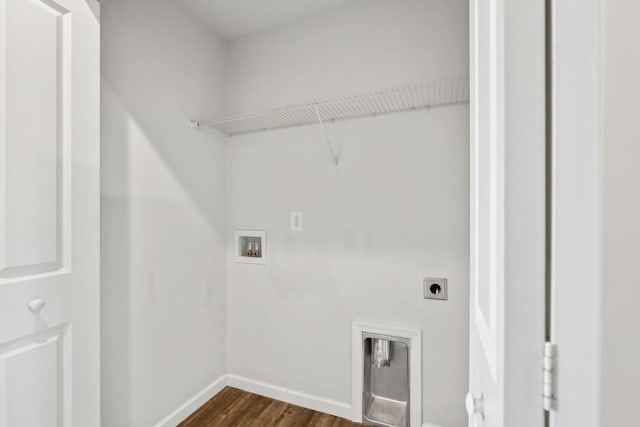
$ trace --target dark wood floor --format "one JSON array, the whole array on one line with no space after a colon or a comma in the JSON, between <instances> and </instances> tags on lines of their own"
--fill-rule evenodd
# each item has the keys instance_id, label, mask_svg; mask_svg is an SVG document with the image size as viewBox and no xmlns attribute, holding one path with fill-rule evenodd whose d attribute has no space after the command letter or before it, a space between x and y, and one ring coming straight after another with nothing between
<instances>
[{"instance_id":1,"label":"dark wood floor","mask_svg":"<svg viewBox=\"0 0 640 427\"><path fill-rule=\"evenodd\" d=\"M332 427L341 427L362 426L362 424L355 423L341 418L321 413L229 387L225 387L222 391L206 403L177 427L219 427L223 426L236 427Z\"/></svg>"}]
</instances>

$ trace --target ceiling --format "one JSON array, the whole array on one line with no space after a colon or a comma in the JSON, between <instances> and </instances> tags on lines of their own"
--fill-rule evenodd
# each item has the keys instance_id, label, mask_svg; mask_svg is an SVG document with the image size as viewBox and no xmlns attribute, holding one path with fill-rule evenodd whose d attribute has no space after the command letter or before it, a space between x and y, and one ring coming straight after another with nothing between
<instances>
[{"instance_id":1,"label":"ceiling","mask_svg":"<svg viewBox=\"0 0 640 427\"><path fill-rule=\"evenodd\" d=\"M290 22L348 4L356 2L360 0L176 0L213 29L215 33L226 39L233 39L263 30L273 26L281 25Z\"/></svg>"}]
</instances>

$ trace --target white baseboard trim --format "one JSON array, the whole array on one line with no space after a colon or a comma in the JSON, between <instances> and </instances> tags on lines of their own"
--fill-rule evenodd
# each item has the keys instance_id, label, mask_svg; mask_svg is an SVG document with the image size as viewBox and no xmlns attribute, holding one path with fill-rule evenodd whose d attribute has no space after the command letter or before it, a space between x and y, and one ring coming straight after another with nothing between
<instances>
[{"instance_id":1,"label":"white baseboard trim","mask_svg":"<svg viewBox=\"0 0 640 427\"><path fill-rule=\"evenodd\" d=\"M154 427L174 427L185 419L222 390L226 385L284 402L314 410L320 412L351 420L352 416L352 405L331 399L320 397L259 381L233 374L227 374L220 377L202 390L163 419L154 425ZM423 422L422 427L443 427L438 425Z\"/></svg>"},{"instance_id":2,"label":"white baseboard trim","mask_svg":"<svg viewBox=\"0 0 640 427\"><path fill-rule=\"evenodd\" d=\"M166 417L155 425L154 427L174 427L185 419L199 408L210 399L219 393L227 384L227 375L225 374L206 387L186 402L179 407Z\"/></svg>"},{"instance_id":3,"label":"white baseboard trim","mask_svg":"<svg viewBox=\"0 0 640 427\"><path fill-rule=\"evenodd\" d=\"M310 395L305 393L250 379L232 374L227 374L227 385L236 388L288 403L350 420L352 415L352 408L349 404L326 398Z\"/></svg>"}]
</instances>

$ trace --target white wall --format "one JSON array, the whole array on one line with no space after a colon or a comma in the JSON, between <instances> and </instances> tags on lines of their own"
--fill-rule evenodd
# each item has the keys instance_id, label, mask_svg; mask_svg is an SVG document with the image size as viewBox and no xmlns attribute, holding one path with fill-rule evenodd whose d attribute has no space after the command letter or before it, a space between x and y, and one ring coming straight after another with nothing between
<instances>
[{"instance_id":1,"label":"white wall","mask_svg":"<svg viewBox=\"0 0 640 427\"><path fill-rule=\"evenodd\" d=\"M279 106L390 87L432 79L466 76L468 72L468 2L463 0L403 0L399 1L379 0L367 0L323 14L235 40L230 44L227 89L227 112L231 114L261 108Z\"/></svg>"},{"instance_id":2,"label":"white wall","mask_svg":"<svg viewBox=\"0 0 640 427\"><path fill-rule=\"evenodd\" d=\"M207 29L170 0L112 0L102 5L102 385L102 423L103 427L150 426L159 421L225 372L225 349L224 149L222 138L193 131L188 122L191 117L209 117L221 114L223 106L222 87L224 45Z\"/></svg>"},{"instance_id":3,"label":"white wall","mask_svg":"<svg viewBox=\"0 0 640 427\"><path fill-rule=\"evenodd\" d=\"M638 104L640 89L638 78L640 74L640 58L638 54L640 35L640 3L621 0L608 0L604 3L603 61L604 84L603 99L603 163L602 204L603 208L602 275L602 400L603 398L601 426L624 426L637 424L640 395L637 388L640 381L640 309L640 276L638 272L638 262L640 258L640 156L640 108Z\"/></svg>"},{"instance_id":4,"label":"white wall","mask_svg":"<svg viewBox=\"0 0 640 427\"><path fill-rule=\"evenodd\" d=\"M285 388L350 404L351 378L351 323L354 318L387 324L415 325L423 329L423 421L450 427L467 425L463 402L467 388L468 352L468 107L460 106L328 125L328 130L340 158L340 167L335 171L318 127L297 128L230 138L227 148L227 200L228 275L227 360L228 372ZM468 10L466 1L428 0L370 1L234 41L229 51L227 104L228 114L468 73ZM233 229L266 229L269 257L267 266L233 263ZM449 277L449 301L445 303L422 299L422 277L431 276ZM304 232L289 232L289 211L304 211Z\"/></svg>"}]
</instances>

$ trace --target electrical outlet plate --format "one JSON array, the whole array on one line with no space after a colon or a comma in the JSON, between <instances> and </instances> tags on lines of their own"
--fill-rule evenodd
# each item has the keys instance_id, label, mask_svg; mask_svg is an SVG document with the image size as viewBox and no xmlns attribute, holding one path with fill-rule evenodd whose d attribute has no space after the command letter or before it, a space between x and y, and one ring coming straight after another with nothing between
<instances>
[{"instance_id":1,"label":"electrical outlet plate","mask_svg":"<svg viewBox=\"0 0 640 427\"><path fill-rule=\"evenodd\" d=\"M434 278L428 277L423 280L424 299L444 300L442 301L448 300L448 293L447 278Z\"/></svg>"},{"instance_id":2,"label":"electrical outlet plate","mask_svg":"<svg viewBox=\"0 0 640 427\"><path fill-rule=\"evenodd\" d=\"M299 231L297 232L303 231L303 212L299 211L291 211L290 218L290 227L291 231Z\"/></svg>"}]
</instances>

